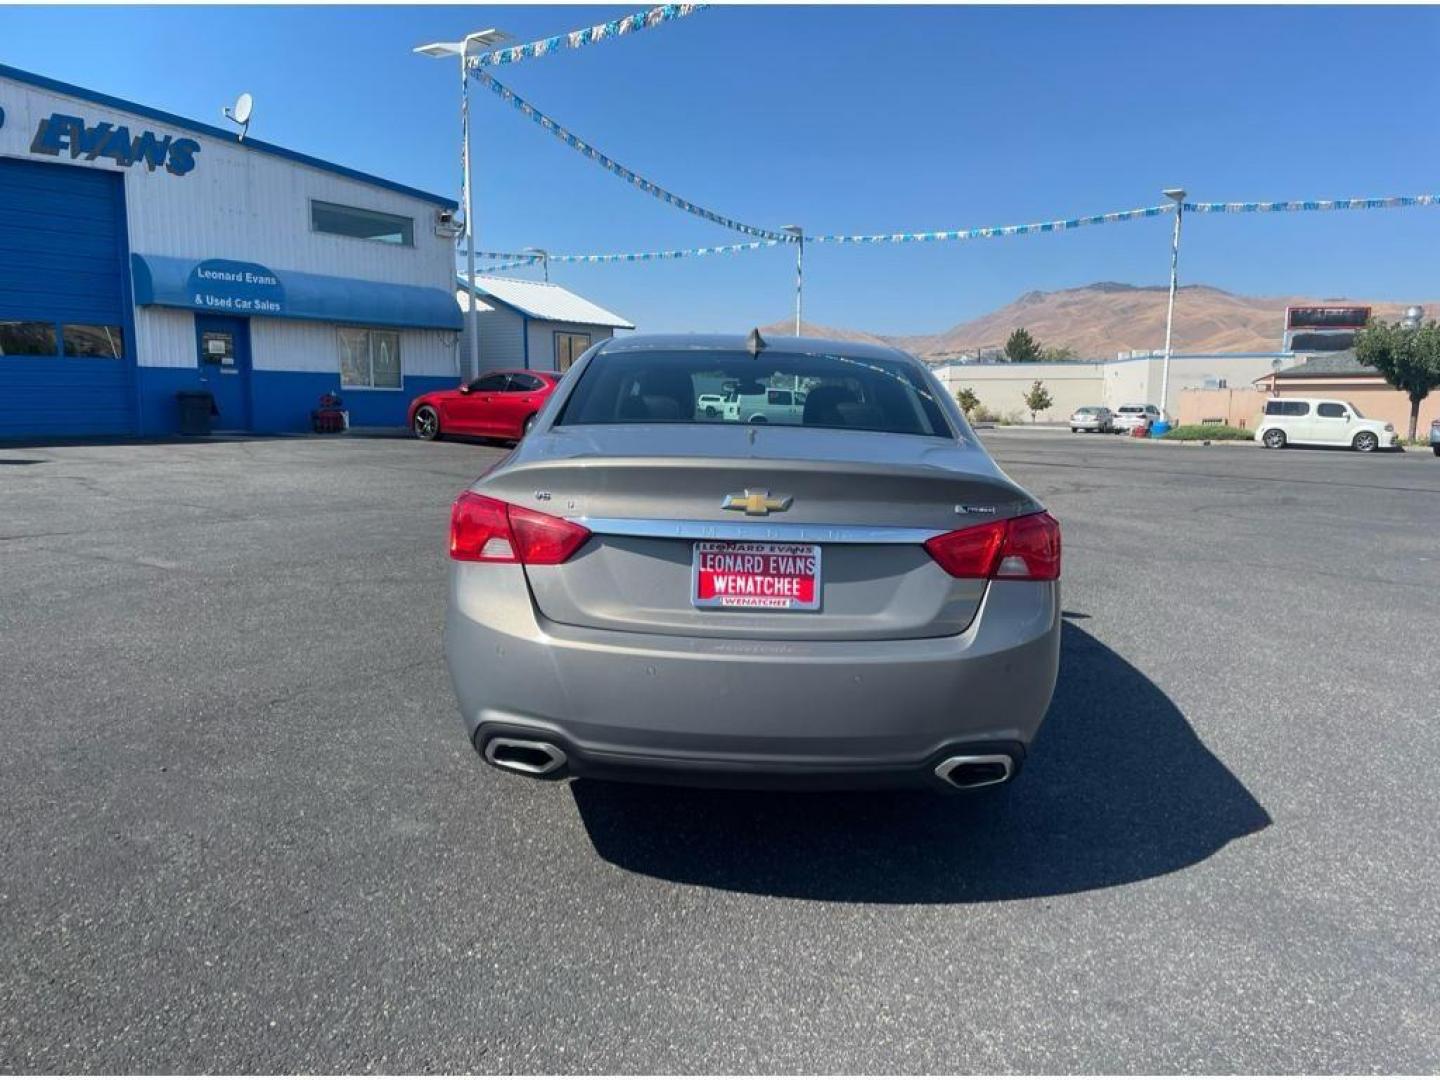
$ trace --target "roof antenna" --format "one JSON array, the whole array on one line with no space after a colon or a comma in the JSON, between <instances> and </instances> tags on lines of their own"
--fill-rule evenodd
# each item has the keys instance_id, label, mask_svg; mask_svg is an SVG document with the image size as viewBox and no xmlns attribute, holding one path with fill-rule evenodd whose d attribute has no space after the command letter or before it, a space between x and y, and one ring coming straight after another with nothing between
<instances>
[{"instance_id":1,"label":"roof antenna","mask_svg":"<svg viewBox=\"0 0 1440 1080\"><path fill-rule=\"evenodd\" d=\"M755 357L769 345L761 336L758 328L754 328L747 337L746 348L752 357Z\"/></svg>"}]
</instances>

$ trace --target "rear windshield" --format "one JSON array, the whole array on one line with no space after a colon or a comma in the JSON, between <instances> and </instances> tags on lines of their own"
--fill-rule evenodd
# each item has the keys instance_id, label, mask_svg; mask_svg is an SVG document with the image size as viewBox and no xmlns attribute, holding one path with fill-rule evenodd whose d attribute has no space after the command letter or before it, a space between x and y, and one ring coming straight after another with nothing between
<instances>
[{"instance_id":1,"label":"rear windshield","mask_svg":"<svg viewBox=\"0 0 1440 1080\"><path fill-rule=\"evenodd\" d=\"M745 352L637 350L593 355L557 420L556 425L686 423L797 426L953 437L951 428L919 368L911 361L765 351L755 358Z\"/></svg>"}]
</instances>

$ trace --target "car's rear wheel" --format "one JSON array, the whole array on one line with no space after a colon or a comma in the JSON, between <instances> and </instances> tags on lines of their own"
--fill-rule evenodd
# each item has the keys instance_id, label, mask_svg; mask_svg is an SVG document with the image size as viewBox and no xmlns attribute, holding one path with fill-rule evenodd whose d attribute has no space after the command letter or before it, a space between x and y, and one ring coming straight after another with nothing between
<instances>
[{"instance_id":1,"label":"car's rear wheel","mask_svg":"<svg viewBox=\"0 0 1440 1080\"><path fill-rule=\"evenodd\" d=\"M1378 448L1379 442L1378 438L1373 432L1363 431L1356 435L1352 441L1353 450L1364 453L1372 452Z\"/></svg>"},{"instance_id":2,"label":"car's rear wheel","mask_svg":"<svg viewBox=\"0 0 1440 1080\"><path fill-rule=\"evenodd\" d=\"M1265 432L1263 436L1263 442L1266 447L1272 449L1283 449L1286 445L1287 440L1284 432L1278 429L1270 429Z\"/></svg>"},{"instance_id":3,"label":"car's rear wheel","mask_svg":"<svg viewBox=\"0 0 1440 1080\"><path fill-rule=\"evenodd\" d=\"M412 430L417 438L427 441L438 440L441 436L441 432L438 414L432 406L426 405L416 410L412 423Z\"/></svg>"},{"instance_id":4,"label":"car's rear wheel","mask_svg":"<svg viewBox=\"0 0 1440 1080\"><path fill-rule=\"evenodd\" d=\"M714 406L707 405L704 411L704 415L708 418L715 418L718 414L718 412Z\"/></svg>"}]
</instances>

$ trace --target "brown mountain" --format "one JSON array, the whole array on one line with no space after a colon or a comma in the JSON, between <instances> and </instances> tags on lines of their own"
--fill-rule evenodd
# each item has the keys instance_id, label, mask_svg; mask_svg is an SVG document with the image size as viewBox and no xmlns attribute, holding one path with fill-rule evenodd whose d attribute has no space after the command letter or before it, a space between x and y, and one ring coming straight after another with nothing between
<instances>
[{"instance_id":1,"label":"brown mountain","mask_svg":"<svg viewBox=\"0 0 1440 1080\"><path fill-rule=\"evenodd\" d=\"M806 332L846 340L883 341L931 360L1003 344L1014 328L1024 327L1045 346L1067 346L1083 359L1111 359L1122 350L1163 348L1167 287L1104 282L1052 292L1031 291L998 310L935 334L879 335L864 331L805 325ZM1281 347L1285 306L1304 304L1365 304L1374 308L1376 316L1396 320L1411 301L1379 301L1289 296L1257 297L1239 295L1206 285L1183 286L1177 295L1173 347L1178 352L1267 352ZM777 322L763 329L776 333L790 333L794 323ZM1440 315L1440 303L1423 302L1429 314Z\"/></svg>"}]
</instances>

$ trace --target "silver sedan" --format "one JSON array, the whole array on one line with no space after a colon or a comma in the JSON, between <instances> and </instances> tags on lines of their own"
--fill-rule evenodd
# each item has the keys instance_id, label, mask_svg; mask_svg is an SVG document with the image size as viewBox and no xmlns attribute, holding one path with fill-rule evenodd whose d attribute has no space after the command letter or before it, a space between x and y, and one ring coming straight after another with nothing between
<instances>
[{"instance_id":1,"label":"silver sedan","mask_svg":"<svg viewBox=\"0 0 1440 1080\"><path fill-rule=\"evenodd\" d=\"M1105 406L1082 406L1071 415L1069 423L1073 434L1085 431L1100 433L1108 433L1116 431L1116 416Z\"/></svg>"},{"instance_id":2,"label":"silver sedan","mask_svg":"<svg viewBox=\"0 0 1440 1080\"><path fill-rule=\"evenodd\" d=\"M1004 475L977 440L954 401L923 364L901 352L849 342L788 338L769 342L736 336L634 336L602 342L578 361L514 453L458 497L452 511L446 657L467 733L486 762L512 773L731 786L974 788L1004 783L1016 774L1048 708L1056 679L1060 636L1060 531L1036 499ZM806 395L802 412L762 424L706 417L700 393L732 381L743 395L779 388Z\"/></svg>"}]
</instances>

